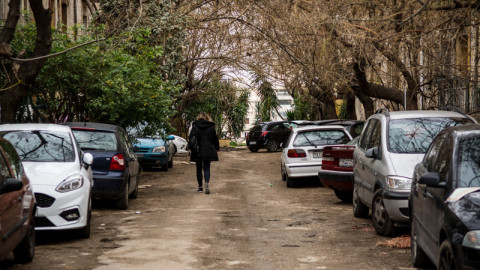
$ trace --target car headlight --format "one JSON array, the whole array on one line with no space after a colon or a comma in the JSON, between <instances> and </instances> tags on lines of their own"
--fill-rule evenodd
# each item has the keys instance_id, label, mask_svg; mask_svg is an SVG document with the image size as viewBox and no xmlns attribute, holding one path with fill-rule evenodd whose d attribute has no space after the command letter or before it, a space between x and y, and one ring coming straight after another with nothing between
<instances>
[{"instance_id":1,"label":"car headlight","mask_svg":"<svg viewBox=\"0 0 480 270\"><path fill-rule=\"evenodd\" d=\"M476 230L478 231L471 231L466 234L463 240L462 245L465 247L467 247L475 249L480 249L480 231Z\"/></svg>"},{"instance_id":2,"label":"car headlight","mask_svg":"<svg viewBox=\"0 0 480 270\"><path fill-rule=\"evenodd\" d=\"M165 152L165 146L157 146L159 147L155 147L152 152L154 153Z\"/></svg>"},{"instance_id":3,"label":"car headlight","mask_svg":"<svg viewBox=\"0 0 480 270\"><path fill-rule=\"evenodd\" d=\"M390 189L395 190L410 190L411 188L411 178L398 176L387 176L387 184Z\"/></svg>"},{"instance_id":4,"label":"car headlight","mask_svg":"<svg viewBox=\"0 0 480 270\"><path fill-rule=\"evenodd\" d=\"M67 178L63 181L56 187L56 191L57 191L62 193L72 191L81 188L83 185L83 177L80 175L73 175Z\"/></svg>"}]
</instances>

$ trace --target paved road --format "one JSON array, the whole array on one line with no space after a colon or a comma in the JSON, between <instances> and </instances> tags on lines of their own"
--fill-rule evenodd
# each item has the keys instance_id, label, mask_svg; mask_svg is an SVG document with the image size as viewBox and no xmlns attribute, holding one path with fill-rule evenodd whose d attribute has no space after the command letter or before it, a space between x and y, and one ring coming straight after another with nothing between
<instances>
[{"instance_id":1,"label":"paved road","mask_svg":"<svg viewBox=\"0 0 480 270\"><path fill-rule=\"evenodd\" d=\"M67 233L56 233L40 234L34 262L26 265L15 265L10 256L0 267L8 270L25 269L94 269L101 270L142 269L364 269L413 269L410 260L410 250L384 247L377 243L391 239L376 236L369 219L358 219L353 217L350 204L339 201L329 189L319 186L315 180L308 181L296 188L286 188L280 177L279 153L234 151L220 153L221 161L212 164L211 195L196 192L195 165L188 162L188 157L176 157L174 167L167 172L152 170L142 174L138 199L132 200L128 211L119 211L104 203L96 203L93 214L91 239L80 240Z\"/></svg>"}]
</instances>

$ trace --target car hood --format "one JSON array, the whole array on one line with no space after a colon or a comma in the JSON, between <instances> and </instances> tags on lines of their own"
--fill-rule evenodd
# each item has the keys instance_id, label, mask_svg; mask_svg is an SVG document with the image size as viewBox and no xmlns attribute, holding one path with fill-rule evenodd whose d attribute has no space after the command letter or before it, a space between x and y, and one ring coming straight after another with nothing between
<instances>
[{"instance_id":1,"label":"car hood","mask_svg":"<svg viewBox=\"0 0 480 270\"><path fill-rule=\"evenodd\" d=\"M456 189L452 194L447 201L448 206L455 215L464 223L468 230L476 230L480 229L480 191L477 187L477 189L463 189L465 190L462 195L452 199L452 198L456 192L461 189Z\"/></svg>"},{"instance_id":2,"label":"car hood","mask_svg":"<svg viewBox=\"0 0 480 270\"><path fill-rule=\"evenodd\" d=\"M152 148L165 145L165 141L161 139L147 138L136 138L137 142L134 145L138 147L147 148Z\"/></svg>"},{"instance_id":3,"label":"car hood","mask_svg":"<svg viewBox=\"0 0 480 270\"><path fill-rule=\"evenodd\" d=\"M76 162L23 162L24 169L31 182L33 186L37 185L41 185L56 186L68 177L76 173L80 173L80 165Z\"/></svg>"},{"instance_id":4,"label":"car hood","mask_svg":"<svg viewBox=\"0 0 480 270\"><path fill-rule=\"evenodd\" d=\"M391 153L388 155L391 163L395 171L395 175L400 176L411 178L412 178L415 167L415 165L421 161L423 160L424 154L395 154Z\"/></svg>"}]
</instances>

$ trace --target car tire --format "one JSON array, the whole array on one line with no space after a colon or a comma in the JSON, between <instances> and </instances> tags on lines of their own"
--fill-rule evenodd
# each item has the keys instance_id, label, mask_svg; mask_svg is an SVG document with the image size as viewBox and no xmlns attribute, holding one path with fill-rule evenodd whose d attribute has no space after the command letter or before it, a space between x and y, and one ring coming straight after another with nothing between
<instances>
[{"instance_id":1,"label":"car tire","mask_svg":"<svg viewBox=\"0 0 480 270\"><path fill-rule=\"evenodd\" d=\"M275 152L277 151L279 147L279 143L275 140L274 139L270 139L267 143L266 147L268 152Z\"/></svg>"},{"instance_id":2,"label":"car tire","mask_svg":"<svg viewBox=\"0 0 480 270\"><path fill-rule=\"evenodd\" d=\"M287 179L287 175L286 174L282 172L281 174L282 180L282 181L286 181Z\"/></svg>"},{"instance_id":3,"label":"car tire","mask_svg":"<svg viewBox=\"0 0 480 270\"><path fill-rule=\"evenodd\" d=\"M450 243L448 239L445 239L440 246L440 253L439 257L438 270L442 270L459 269L458 265L457 264L453 250Z\"/></svg>"},{"instance_id":4,"label":"car tire","mask_svg":"<svg viewBox=\"0 0 480 270\"><path fill-rule=\"evenodd\" d=\"M418 244L417 231L418 233L417 226L413 220L412 221L410 225L411 247L411 253L412 263L415 267L420 268L425 266L428 264L429 260L427 256L423 250Z\"/></svg>"},{"instance_id":5,"label":"car tire","mask_svg":"<svg viewBox=\"0 0 480 270\"><path fill-rule=\"evenodd\" d=\"M92 201L90 197L89 201L86 226L82 228L78 231L78 236L81 238L89 238L91 233L91 215Z\"/></svg>"},{"instance_id":6,"label":"car tire","mask_svg":"<svg viewBox=\"0 0 480 270\"><path fill-rule=\"evenodd\" d=\"M369 209L364 203L362 203L358 195L358 188L356 184L354 184L354 188L352 197L353 215L358 218L364 218L368 217Z\"/></svg>"},{"instance_id":7,"label":"car tire","mask_svg":"<svg viewBox=\"0 0 480 270\"><path fill-rule=\"evenodd\" d=\"M337 198L344 202L352 202L352 192L346 191L333 190Z\"/></svg>"},{"instance_id":8,"label":"car tire","mask_svg":"<svg viewBox=\"0 0 480 270\"><path fill-rule=\"evenodd\" d=\"M249 150L252 152L258 152L259 150L259 148L251 147L249 147Z\"/></svg>"},{"instance_id":9,"label":"car tire","mask_svg":"<svg viewBox=\"0 0 480 270\"><path fill-rule=\"evenodd\" d=\"M129 198L132 199L136 199L138 196L138 192L139 180L139 176L140 172L139 171L136 177L135 189L129 194Z\"/></svg>"},{"instance_id":10,"label":"car tire","mask_svg":"<svg viewBox=\"0 0 480 270\"><path fill-rule=\"evenodd\" d=\"M27 229L27 232L24 238L14 250L13 252L14 254L15 261L22 264L31 262L33 260L35 252L35 229L34 220L35 212L31 218L31 221Z\"/></svg>"},{"instance_id":11,"label":"car tire","mask_svg":"<svg viewBox=\"0 0 480 270\"><path fill-rule=\"evenodd\" d=\"M287 175L286 176L286 186L289 188L291 188L295 186L295 182L293 178L292 178Z\"/></svg>"},{"instance_id":12,"label":"car tire","mask_svg":"<svg viewBox=\"0 0 480 270\"><path fill-rule=\"evenodd\" d=\"M161 170L167 172L169 168L168 163L166 164L168 165L163 165L161 166Z\"/></svg>"},{"instance_id":13,"label":"car tire","mask_svg":"<svg viewBox=\"0 0 480 270\"><path fill-rule=\"evenodd\" d=\"M169 161L167 166L169 167L167 168L172 168L173 166L173 157L172 155L172 159Z\"/></svg>"},{"instance_id":14,"label":"car tire","mask_svg":"<svg viewBox=\"0 0 480 270\"><path fill-rule=\"evenodd\" d=\"M375 193L372 203L372 219L375 230L378 235L385 236L389 236L393 234L395 230L394 223L390 218L388 214L384 205L384 202L382 194L382 190L378 189Z\"/></svg>"},{"instance_id":15,"label":"car tire","mask_svg":"<svg viewBox=\"0 0 480 270\"><path fill-rule=\"evenodd\" d=\"M129 195L128 193L129 189L129 185L127 181L127 185L126 183L125 188L121 198L117 200L117 208L120 209L124 210L128 209L128 199Z\"/></svg>"}]
</instances>

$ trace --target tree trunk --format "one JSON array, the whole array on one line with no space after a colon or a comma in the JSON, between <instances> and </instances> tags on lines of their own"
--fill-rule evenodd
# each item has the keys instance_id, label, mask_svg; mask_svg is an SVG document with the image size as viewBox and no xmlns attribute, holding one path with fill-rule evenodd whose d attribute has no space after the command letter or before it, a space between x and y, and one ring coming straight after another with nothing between
<instances>
[{"instance_id":1,"label":"tree trunk","mask_svg":"<svg viewBox=\"0 0 480 270\"><path fill-rule=\"evenodd\" d=\"M39 59L41 60L27 61L17 61L12 65L13 72L18 80L12 82L5 88L12 87L11 89L1 92L1 106L0 123L11 123L16 122L16 114L24 98L28 95L29 86L33 84L37 76L40 72L45 63L46 59ZM52 11L43 7L43 0L29 0L30 6L35 20L37 32L34 51L32 57L36 57L48 55L51 49L52 43L52 34L50 25L52 17ZM10 3L10 7L12 7L12 2L16 2L12 0ZM9 30L11 31L15 31L15 27ZM6 21L10 21L8 17Z\"/></svg>"}]
</instances>

